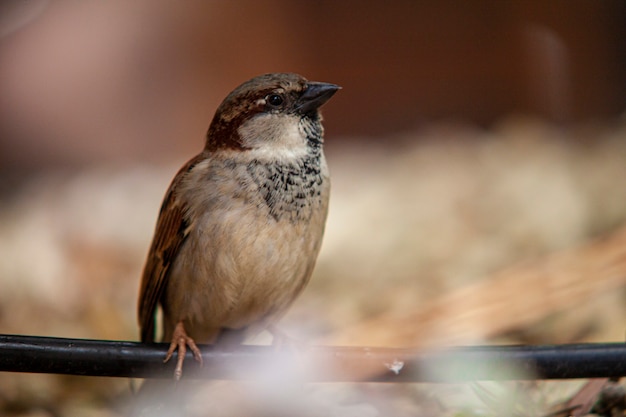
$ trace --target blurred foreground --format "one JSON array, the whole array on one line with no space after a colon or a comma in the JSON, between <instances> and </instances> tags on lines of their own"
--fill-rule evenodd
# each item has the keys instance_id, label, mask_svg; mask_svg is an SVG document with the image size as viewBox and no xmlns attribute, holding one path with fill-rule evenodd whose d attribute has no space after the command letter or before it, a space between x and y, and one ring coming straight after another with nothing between
<instances>
[{"instance_id":1,"label":"blurred foreground","mask_svg":"<svg viewBox=\"0 0 626 417\"><path fill-rule=\"evenodd\" d=\"M509 118L487 131L460 124L438 124L364 147L356 138L338 144L332 136L327 139L333 191L325 241L312 282L279 326L293 337L311 343L387 346L428 346L481 343L560 343L586 341L619 341L624 339L626 270L607 270L607 265L590 258L602 255L584 246L626 241L619 236L606 239L626 224L626 122L562 128L533 119ZM24 184L0 204L0 332L49 336L137 340L135 309L140 274L163 194L178 165L94 167L77 172L47 173ZM360 384L275 384L209 383L190 400L190 415L320 415L355 416L452 415L462 409L465 415L499 415L478 392L485 390L500 397L515 396L507 406L545 415L555 403L568 397L577 383L485 384L478 386L435 386ZM44 375L1 374L0 379L0 416L121 415L130 390L125 380ZM559 261L574 257L577 263Z\"/></svg>"}]
</instances>

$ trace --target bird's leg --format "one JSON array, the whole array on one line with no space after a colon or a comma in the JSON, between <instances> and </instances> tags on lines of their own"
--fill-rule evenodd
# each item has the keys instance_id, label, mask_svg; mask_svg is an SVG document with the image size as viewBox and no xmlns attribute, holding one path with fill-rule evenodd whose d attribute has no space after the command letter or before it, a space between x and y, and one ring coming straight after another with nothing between
<instances>
[{"instance_id":1,"label":"bird's leg","mask_svg":"<svg viewBox=\"0 0 626 417\"><path fill-rule=\"evenodd\" d=\"M274 324L267 327L267 331L271 333L273 337L272 344L274 354L280 357L280 361L295 370L307 372L311 372L308 366L311 364L306 359L306 355L310 348L309 344L301 340L292 337L288 335L283 331L278 329Z\"/></svg>"},{"instance_id":2,"label":"bird's leg","mask_svg":"<svg viewBox=\"0 0 626 417\"><path fill-rule=\"evenodd\" d=\"M279 329L273 324L267 327L267 331L272 335L272 345L278 352L284 348L294 348L298 350L305 350L309 347L307 343L300 340L292 337L288 335L283 331Z\"/></svg>"},{"instance_id":3,"label":"bird's leg","mask_svg":"<svg viewBox=\"0 0 626 417\"><path fill-rule=\"evenodd\" d=\"M171 358L174 352L178 349L178 353L177 364L174 373L174 378L176 381L180 380L182 373L182 368L186 352L188 345L191 350L196 361L202 366L203 362L201 353L194 340L188 336L185 330L183 322L179 321L175 327L167 354L164 360L164 363L168 362Z\"/></svg>"}]
</instances>

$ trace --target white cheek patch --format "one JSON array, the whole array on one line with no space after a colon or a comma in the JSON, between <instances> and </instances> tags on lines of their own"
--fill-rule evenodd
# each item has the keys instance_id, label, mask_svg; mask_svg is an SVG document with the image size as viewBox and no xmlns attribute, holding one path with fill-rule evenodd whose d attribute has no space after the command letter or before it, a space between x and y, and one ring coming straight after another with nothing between
<instances>
[{"instance_id":1,"label":"white cheek patch","mask_svg":"<svg viewBox=\"0 0 626 417\"><path fill-rule=\"evenodd\" d=\"M307 151L307 140L305 135L299 127L299 117L282 114L272 114L262 113L248 120L239 127L238 131L244 147L250 148L256 157L271 160L282 160L299 159L306 155Z\"/></svg>"}]
</instances>

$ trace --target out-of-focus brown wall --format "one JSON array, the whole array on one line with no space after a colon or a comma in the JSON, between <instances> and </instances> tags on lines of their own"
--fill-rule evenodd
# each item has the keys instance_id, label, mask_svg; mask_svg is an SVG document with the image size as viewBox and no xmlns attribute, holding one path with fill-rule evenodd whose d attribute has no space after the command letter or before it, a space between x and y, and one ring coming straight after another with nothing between
<instances>
[{"instance_id":1,"label":"out-of-focus brown wall","mask_svg":"<svg viewBox=\"0 0 626 417\"><path fill-rule=\"evenodd\" d=\"M119 0L104 2L41 3L39 10L22 12L23 2L8 2L0 22L0 164L5 172L29 170L38 166L72 166L85 163L127 160L159 160L190 155L202 146L202 138L216 105L234 86L256 74L273 71L295 71L313 79L336 82L345 88L325 108L329 136L353 135L374 137L412 128L434 119L449 118L488 124L512 112L536 114L560 122L615 117L626 108L626 4L623 0L581 1L398 1L384 4L368 1L293 1L289 0L224 2L147 0L128 2Z\"/></svg>"},{"instance_id":2,"label":"out-of-focus brown wall","mask_svg":"<svg viewBox=\"0 0 626 417\"><path fill-rule=\"evenodd\" d=\"M624 2L550 1L463 1L418 2L408 0L388 3L383 7L377 2L336 2L308 3L307 42L315 48L310 64L319 72L338 79L349 87L343 97L339 96L337 106L343 117L333 121L341 132L379 133L402 129L433 118L457 117L481 123L489 123L511 112L529 112L559 121L611 116L623 111L626 105L626 8Z\"/></svg>"}]
</instances>

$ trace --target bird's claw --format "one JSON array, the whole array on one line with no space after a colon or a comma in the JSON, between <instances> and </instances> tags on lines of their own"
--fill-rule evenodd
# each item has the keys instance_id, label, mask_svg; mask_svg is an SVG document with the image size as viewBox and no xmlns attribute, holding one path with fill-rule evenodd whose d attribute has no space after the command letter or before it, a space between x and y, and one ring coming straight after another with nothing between
<instances>
[{"instance_id":1,"label":"bird's claw","mask_svg":"<svg viewBox=\"0 0 626 417\"><path fill-rule=\"evenodd\" d=\"M174 378L177 382L181 379L183 371L183 365L187 349L187 345L191 350L195 359L202 367L203 363L201 353L194 340L186 334L182 321L176 325L168 351L163 362L166 363L170 360L176 350L178 351L177 363L174 372Z\"/></svg>"}]
</instances>

